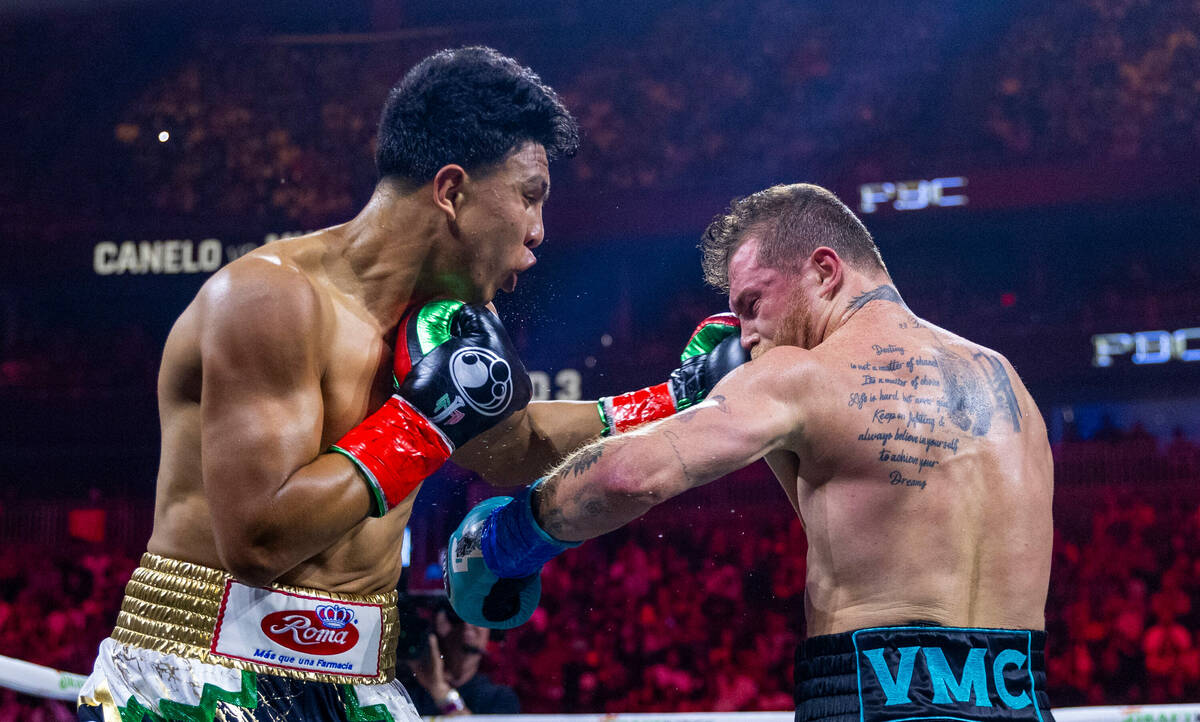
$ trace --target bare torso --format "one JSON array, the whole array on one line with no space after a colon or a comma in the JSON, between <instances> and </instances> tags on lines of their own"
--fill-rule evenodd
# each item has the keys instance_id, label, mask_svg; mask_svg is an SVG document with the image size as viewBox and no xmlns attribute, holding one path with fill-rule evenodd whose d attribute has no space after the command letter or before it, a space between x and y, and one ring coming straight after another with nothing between
<instances>
[{"instance_id":1,"label":"bare torso","mask_svg":"<svg viewBox=\"0 0 1200 722\"><path fill-rule=\"evenodd\" d=\"M1050 567L1052 462L1043 419L1027 391L1007 361L994 352L917 319L904 307L888 301L869 304L811 352L820 378L813 379L813 397L796 400L805 409L804 425L786 451L775 451L767 457L804 523L808 542L806 596L808 635L817 635L920 620L955 626L1042 629Z\"/></svg>"},{"instance_id":2,"label":"bare torso","mask_svg":"<svg viewBox=\"0 0 1200 722\"><path fill-rule=\"evenodd\" d=\"M201 396L206 381L201 362L200 336L216 305L213 298L226 267L204 287L175 324L166 342L158 383L162 447L158 477L154 526L148 549L154 553L218 568L222 567L212 515L222 513L222 499L209 498L203 479L201 445ZM341 291L323 270L321 234L272 243L235 262L254 271L250 264L273 264L301 275L310 283L318 301L322 336L320 348L320 452L326 449L383 402L391 392L392 340L356 299ZM292 568L277 580L281 583L341 592L372 593L393 590L401 571L401 539L416 491L384 517L364 520L323 551Z\"/></svg>"}]
</instances>

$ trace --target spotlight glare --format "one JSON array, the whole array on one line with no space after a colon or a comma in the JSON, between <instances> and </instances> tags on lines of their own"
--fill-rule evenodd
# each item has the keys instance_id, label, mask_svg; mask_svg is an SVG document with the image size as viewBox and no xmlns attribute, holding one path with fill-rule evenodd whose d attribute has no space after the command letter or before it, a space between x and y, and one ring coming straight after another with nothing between
<instances>
[{"instance_id":1,"label":"spotlight glare","mask_svg":"<svg viewBox=\"0 0 1200 722\"><path fill-rule=\"evenodd\" d=\"M163 130L157 135L159 142L164 143L168 141L170 137L169 131Z\"/></svg>"}]
</instances>

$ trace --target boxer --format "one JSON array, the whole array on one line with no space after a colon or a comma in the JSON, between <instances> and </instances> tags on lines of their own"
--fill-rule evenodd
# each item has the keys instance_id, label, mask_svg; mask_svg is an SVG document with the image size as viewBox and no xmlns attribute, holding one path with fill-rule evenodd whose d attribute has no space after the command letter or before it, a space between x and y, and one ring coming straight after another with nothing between
<instances>
[{"instance_id":1,"label":"boxer","mask_svg":"<svg viewBox=\"0 0 1200 722\"><path fill-rule=\"evenodd\" d=\"M490 303L499 290L512 291L543 239L542 209L550 189L549 160L575 152L577 124L555 94L532 71L486 47L438 52L417 64L389 94L379 127L377 187L365 208L349 222L294 239L269 244L215 273L179 318L166 341L158 387L163 442L153 532L141 564L128 584L119 619L80 695L79 719L416 720L410 698L394 677L397 615L395 587L401 572L401 538L419 487L449 457L499 483L527 483L561 456L605 431L647 422L698 402L724 372L744 358L734 321L725 316L705 322L670 383L596 402L528 403L531 391L528 377Z\"/></svg>"},{"instance_id":2,"label":"boxer","mask_svg":"<svg viewBox=\"0 0 1200 722\"><path fill-rule=\"evenodd\" d=\"M706 230L702 244L706 280L728 291L731 308L741 322L740 339L754 359L719 381L703 403L635 431L585 446L546 477L515 496L488 499L469 513L450 539L446 581L457 613L471 623L513 627L533 611L541 564L565 549L620 526L663 501L765 457L805 527L808 542L805 614L809 636L796 652L796 719L877 722L922 719L1052 720L1044 689L1044 613L1050 569L1052 461L1043 418L1010 364L1001 355L920 319L903 302L866 227L824 188L800 184L772 187L737 201Z\"/></svg>"}]
</instances>

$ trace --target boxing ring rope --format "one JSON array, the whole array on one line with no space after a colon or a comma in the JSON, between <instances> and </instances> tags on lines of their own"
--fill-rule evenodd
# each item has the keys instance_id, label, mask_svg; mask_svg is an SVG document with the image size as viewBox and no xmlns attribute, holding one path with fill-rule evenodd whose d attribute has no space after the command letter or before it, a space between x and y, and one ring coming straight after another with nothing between
<instances>
[{"instance_id":1,"label":"boxing ring rope","mask_svg":"<svg viewBox=\"0 0 1200 722\"><path fill-rule=\"evenodd\" d=\"M6 687L25 694L65 701L74 701L85 680L85 676L61 671L24 661L0 655L0 687Z\"/></svg>"},{"instance_id":2,"label":"boxing ring rope","mask_svg":"<svg viewBox=\"0 0 1200 722\"><path fill-rule=\"evenodd\" d=\"M792 711L774 712L691 713L643 713L544 715L488 715L487 722L534 722L551 719L578 722L612 722L622 720L645 722L661 721L666 722L792 722L794 716ZM55 670L51 668L0 655L0 686L26 694L73 703L85 678L81 675ZM1061 708L1053 710L1056 722L1200 722L1200 703L1180 704L1133 706L1104 706Z\"/></svg>"}]
</instances>

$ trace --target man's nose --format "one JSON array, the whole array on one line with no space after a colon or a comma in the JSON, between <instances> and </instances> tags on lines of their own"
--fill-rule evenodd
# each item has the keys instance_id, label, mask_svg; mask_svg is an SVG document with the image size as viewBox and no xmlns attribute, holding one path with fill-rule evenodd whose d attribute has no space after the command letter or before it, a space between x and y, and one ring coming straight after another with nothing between
<instances>
[{"instance_id":1,"label":"man's nose","mask_svg":"<svg viewBox=\"0 0 1200 722\"><path fill-rule=\"evenodd\" d=\"M544 226L541 213L539 210L534 223L529 229L526 235L525 246L530 249L538 247L544 240Z\"/></svg>"},{"instance_id":2,"label":"man's nose","mask_svg":"<svg viewBox=\"0 0 1200 722\"><path fill-rule=\"evenodd\" d=\"M741 327L740 338L741 346L748 351L750 350L761 341L759 334L752 325L743 322Z\"/></svg>"}]
</instances>

